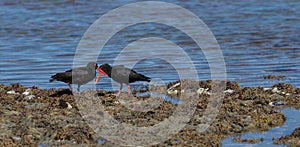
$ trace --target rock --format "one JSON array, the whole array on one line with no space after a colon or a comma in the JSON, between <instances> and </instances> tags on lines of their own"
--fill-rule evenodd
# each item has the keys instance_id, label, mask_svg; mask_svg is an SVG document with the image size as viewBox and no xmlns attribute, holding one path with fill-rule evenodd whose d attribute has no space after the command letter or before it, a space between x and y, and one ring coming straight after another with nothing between
<instances>
[{"instance_id":1,"label":"rock","mask_svg":"<svg viewBox=\"0 0 300 147\"><path fill-rule=\"evenodd\" d=\"M179 83L174 84L174 85L167 89L167 93L171 95L175 95L178 94L178 90L176 89L174 89L181 85L180 81Z\"/></svg>"},{"instance_id":2,"label":"rock","mask_svg":"<svg viewBox=\"0 0 300 147\"><path fill-rule=\"evenodd\" d=\"M270 101L281 101L285 100L284 96L283 96L279 94L275 93L271 95L269 95L270 99Z\"/></svg>"},{"instance_id":3,"label":"rock","mask_svg":"<svg viewBox=\"0 0 300 147\"><path fill-rule=\"evenodd\" d=\"M42 109L49 106L47 105L49 104L43 103L34 103L32 104L26 105L25 108L28 109L33 110L37 110L38 112L38 109Z\"/></svg>"},{"instance_id":4,"label":"rock","mask_svg":"<svg viewBox=\"0 0 300 147\"><path fill-rule=\"evenodd\" d=\"M167 91L175 90L173 89L177 87L180 86L181 83L180 82L175 84L174 85L167 89Z\"/></svg>"},{"instance_id":5,"label":"rock","mask_svg":"<svg viewBox=\"0 0 300 147\"><path fill-rule=\"evenodd\" d=\"M285 77L286 76L281 75L277 76L279 75L267 75L262 77L265 79L281 79Z\"/></svg>"},{"instance_id":6,"label":"rock","mask_svg":"<svg viewBox=\"0 0 300 147\"><path fill-rule=\"evenodd\" d=\"M233 93L235 91L231 89L228 89L223 92L225 93Z\"/></svg>"},{"instance_id":7,"label":"rock","mask_svg":"<svg viewBox=\"0 0 300 147\"><path fill-rule=\"evenodd\" d=\"M171 90L167 91L168 94L173 95L179 94L178 93L178 91L176 90Z\"/></svg>"},{"instance_id":8,"label":"rock","mask_svg":"<svg viewBox=\"0 0 300 147\"><path fill-rule=\"evenodd\" d=\"M275 88L276 86L277 89L283 92L288 93L293 93L298 90L297 89L296 87L295 87L291 84L281 83L277 83L279 84L276 84L272 87Z\"/></svg>"},{"instance_id":9,"label":"rock","mask_svg":"<svg viewBox=\"0 0 300 147\"><path fill-rule=\"evenodd\" d=\"M277 89L279 88L275 87L272 89L273 94L274 93L280 93L281 91Z\"/></svg>"},{"instance_id":10,"label":"rock","mask_svg":"<svg viewBox=\"0 0 300 147\"><path fill-rule=\"evenodd\" d=\"M96 130L110 131L108 126L119 122L129 126L146 128L154 126L170 118L175 114L187 114L177 108L181 106L185 106L186 100L180 106L164 100L156 107L146 112L135 111L123 105L121 100L126 100L128 105L133 102L140 103L149 102L150 98L146 97L141 98L128 95L124 93L119 97L112 96L113 91L102 91L94 97L94 93L89 91L83 91L79 97L72 95L69 90L63 89L52 89L46 90L35 87L29 89L19 84L13 84L9 86L0 85L3 90L0 93L0 131L0 146L36 146L40 145L57 146L98 146L97 140L98 136L94 136ZM299 106L300 100L300 90L287 84L278 84L267 90L262 87L256 88L244 87L240 87L238 82L225 82L228 84L225 93L225 97L215 102L210 97L211 81L192 81L186 80L185 82L177 81L164 87L154 86L148 89L165 93L167 90L172 93L180 94L186 95L189 91L200 94L196 102L192 104L196 110L189 116L191 120L184 120L185 126L168 139L153 146L221 146L222 140L230 135L240 135L241 133L266 131L284 124L286 118L283 113L276 111L276 107L270 106L269 103L273 105L283 103L286 107L293 106ZM98 123L108 122L102 127L95 127L87 123L94 121ZM97 119L97 116L104 117L108 115L112 116L115 120ZM88 111L80 111L81 106L88 107ZM192 107L182 107L182 110L191 111ZM204 125L209 126L207 130L199 131ZM113 147L119 145L112 142L107 143ZM104 110L97 110L99 105L103 106ZM218 114L213 114L211 110L218 110ZM256 142L255 139L246 139L250 142ZM177 125L171 121L170 127ZM161 95L156 97L160 99L164 99ZM87 114L92 114L89 118L83 112ZM290 138L286 143L292 143ZM19 95L15 94L17 92L23 93ZM124 140L129 133L124 135ZM197 83L199 87L193 87ZM15 91L8 94L7 91ZM222 106L217 104L222 102Z\"/></svg>"},{"instance_id":11,"label":"rock","mask_svg":"<svg viewBox=\"0 0 300 147\"><path fill-rule=\"evenodd\" d=\"M275 102L270 102L269 105L271 106L275 106L284 105L284 102L282 101L273 101Z\"/></svg>"},{"instance_id":12,"label":"rock","mask_svg":"<svg viewBox=\"0 0 300 147\"><path fill-rule=\"evenodd\" d=\"M69 109L73 108L72 107L72 105L68 102L66 102L68 110Z\"/></svg>"},{"instance_id":13,"label":"rock","mask_svg":"<svg viewBox=\"0 0 300 147\"><path fill-rule=\"evenodd\" d=\"M236 133L238 133L242 132L243 128L239 125L234 124L230 125L232 126L232 131Z\"/></svg>"},{"instance_id":14,"label":"rock","mask_svg":"<svg viewBox=\"0 0 300 147\"><path fill-rule=\"evenodd\" d=\"M205 88L199 88L197 91L198 94L206 94L210 95L211 93L207 90L209 90L209 88L203 89Z\"/></svg>"},{"instance_id":15,"label":"rock","mask_svg":"<svg viewBox=\"0 0 300 147\"><path fill-rule=\"evenodd\" d=\"M241 88L240 83L236 82L228 82L230 81L226 82L226 89L240 90L239 89Z\"/></svg>"},{"instance_id":16,"label":"rock","mask_svg":"<svg viewBox=\"0 0 300 147\"><path fill-rule=\"evenodd\" d=\"M300 127L296 128L290 135L285 136L275 139L274 140L274 144L284 144L288 146L295 147L299 147L300 145Z\"/></svg>"},{"instance_id":17,"label":"rock","mask_svg":"<svg viewBox=\"0 0 300 147\"><path fill-rule=\"evenodd\" d=\"M236 142L249 143L253 144L261 142L265 141L264 140L263 138L251 138L243 139L240 137L238 138L234 138L233 141Z\"/></svg>"},{"instance_id":18,"label":"rock","mask_svg":"<svg viewBox=\"0 0 300 147\"><path fill-rule=\"evenodd\" d=\"M19 93L13 90L9 90L11 91L7 91L7 94L12 94L16 95L19 94Z\"/></svg>"},{"instance_id":19,"label":"rock","mask_svg":"<svg viewBox=\"0 0 300 147\"><path fill-rule=\"evenodd\" d=\"M36 95L28 95L24 98L30 100L36 97L34 96Z\"/></svg>"},{"instance_id":20,"label":"rock","mask_svg":"<svg viewBox=\"0 0 300 147\"><path fill-rule=\"evenodd\" d=\"M26 89L25 92L21 93L24 95L29 95L31 91L31 89Z\"/></svg>"}]
</instances>

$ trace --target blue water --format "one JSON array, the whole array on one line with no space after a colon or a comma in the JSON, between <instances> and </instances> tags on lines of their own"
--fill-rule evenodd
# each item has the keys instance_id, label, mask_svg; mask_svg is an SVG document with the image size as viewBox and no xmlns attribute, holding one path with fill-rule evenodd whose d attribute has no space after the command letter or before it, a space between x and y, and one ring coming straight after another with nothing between
<instances>
[{"instance_id":1,"label":"blue water","mask_svg":"<svg viewBox=\"0 0 300 147\"><path fill-rule=\"evenodd\" d=\"M300 71L300 1L295 0L285 1L277 0L273 1L257 0L241 1L237 2L216 0L210 1L196 1L170 0L164 2L170 2L186 8L201 18L211 30L222 49L226 64L227 78L232 81L238 81L243 86L255 87L259 86L270 87L274 84L280 82L291 83L297 87L300 87L299 75ZM0 2L0 72L0 84L20 83L26 86L37 86L45 89L62 87L67 88L66 84L58 82L49 83L49 77L55 73L71 69L76 48L81 38L90 25L101 16L110 10L136 1L132 0L110 2L106 0L100 2L96 0L85 1L65 0L57 0L49 1L37 0L25 1L21 0L11 1L6 0ZM198 72L199 80L205 80L210 79L210 71L205 56L199 48L188 36L172 27L153 23L143 23L126 28L114 35L112 39L107 42L98 58L98 64L108 63L112 64L121 50L133 41L146 37L162 37L180 45L192 60ZM174 69L168 62L156 58L143 60L134 66L137 71L153 78L159 78L165 83L178 80L179 78L177 71L182 70L188 72L189 68ZM96 87L100 89L111 89L111 83L108 77L102 77L100 82ZM263 76L270 74L287 76L279 80L264 80ZM287 113L288 118L294 119L294 113ZM178 63L182 59L178 57ZM125 65L129 62L123 61Z\"/></svg>"},{"instance_id":2,"label":"blue water","mask_svg":"<svg viewBox=\"0 0 300 147\"><path fill-rule=\"evenodd\" d=\"M176 105L184 103L183 102L183 101L179 99L177 99L173 97L169 96L165 94L152 92L144 92L142 93L137 93L135 94L139 97L149 97L147 98L152 97L162 98L166 101L171 102L171 103Z\"/></svg>"},{"instance_id":3,"label":"blue water","mask_svg":"<svg viewBox=\"0 0 300 147\"><path fill-rule=\"evenodd\" d=\"M218 0L209 2L191 2L171 1L198 15L210 28L220 45L225 59L228 79L241 82L243 86L265 86L269 87L278 82L286 82L291 83L299 87L299 69L300 43L300 24L299 15L300 2L296 1L285 2L281 1L268 2L264 1L227 2ZM0 1L1 12L0 49L0 83L7 84L19 82L27 86L35 85L43 88L66 87L64 83L48 83L49 77L54 73L67 70L72 67L73 56L80 40L84 33L92 23L106 12L112 9L135 1L116 1L112 3L108 1L99 2L95 1L36 1L27 2L19 1ZM154 36L167 38L182 46L193 60L198 72L200 80L210 79L210 72L205 57L192 40L174 28L148 23L150 24L141 24L127 28L117 34L107 43L98 59L98 64L107 63L112 64L115 58L122 49L132 41L147 36ZM177 80L177 74L168 63L160 60L150 59L136 65L135 69L153 78L160 78L167 82ZM268 74L281 75L287 76L282 80L263 80L263 76ZM104 77L99 87L109 88L108 80Z\"/></svg>"}]
</instances>

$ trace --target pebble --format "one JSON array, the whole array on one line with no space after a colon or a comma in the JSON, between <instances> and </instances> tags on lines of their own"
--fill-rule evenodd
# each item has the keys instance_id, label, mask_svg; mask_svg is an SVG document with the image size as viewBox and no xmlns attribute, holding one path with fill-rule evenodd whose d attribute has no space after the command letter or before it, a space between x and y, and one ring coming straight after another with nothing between
<instances>
[{"instance_id":1,"label":"pebble","mask_svg":"<svg viewBox=\"0 0 300 147\"><path fill-rule=\"evenodd\" d=\"M272 92L275 93L280 93L281 91L277 89L279 88L276 87L272 89Z\"/></svg>"},{"instance_id":2,"label":"pebble","mask_svg":"<svg viewBox=\"0 0 300 147\"><path fill-rule=\"evenodd\" d=\"M275 102L270 102L269 105L271 106L275 106L284 105L283 101L273 101Z\"/></svg>"},{"instance_id":3,"label":"pebble","mask_svg":"<svg viewBox=\"0 0 300 147\"><path fill-rule=\"evenodd\" d=\"M28 100L35 98L35 95L29 95L24 98L26 99L30 99Z\"/></svg>"},{"instance_id":4,"label":"pebble","mask_svg":"<svg viewBox=\"0 0 300 147\"><path fill-rule=\"evenodd\" d=\"M227 89L229 90L225 90L224 93L233 93L235 91L231 89Z\"/></svg>"},{"instance_id":5,"label":"pebble","mask_svg":"<svg viewBox=\"0 0 300 147\"><path fill-rule=\"evenodd\" d=\"M168 89L169 90L171 90L180 85L180 83L177 83L175 84Z\"/></svg>"},{"instance_id":6,"label":"pebble","mask_svg":"<svg viewBox=\"0 0 300 147\"><path fill-rule=\"evenodd\" d=\"M168 89L167 93L172 95L173 94L177 94L179 92L176 90L171 90L173 91L169 90Z\"/></svg>"},{"instance_id":7,"label":"pebble","mask_svg":"<svg viewBox=\"0 0 300 147\"><path fill-rule=\"evenodd\" d=\"M12 136L13 139L17 141L20 141L22 138L18 136Z\"/></svg>"},{"instance_id":8,"label":"pebble","mask_svg":"<svg viewBox=\"0 0 300 147\"><path fill-rule=\"evenodd\" d=\"M13 91L15 90L11 90L6 92L8 93L6 94L18 94L20 93Z\"/></svg>"},{"instance_id":9,"label":"pebble","mask_svg":"<svg viewBox=\"0 0 300 147\"><path fill-rule=\"evenodd\" d=\"M70 103L66 102L67 106L68 104L67 108L70 109L72 108L72 105Z\"/></svg>"},{"instance_id":10,"label":"pebble","mask_svg":"<svg viewBox=\"0 0 300 147\"><path fill-rule=\"evenodd\" d=\"M239 125L237 125L233 123L232 125L231 123L231 125L233 129L232 131L235 132L240 133L238 132L242 132L243 128Z\"/></svg>"},{"instance_id":11,"label":"pebble","mask_svg":"<svg viewBox=\"0 0 300 147\"><path fill-rule=\"evenodd\" d=\"M31 89L26 89L25 92L21 93L24 95L29 95L31 91Z\"/></svg>"},{"instance_id":12,"label":"pebble","mask_svg":"<svg viewBox=\"0 0 300 147\"><path fill-rule=\"evenodd\" d=\"M174 90L174 88L178 87L180 84L181 83L177 83L175 84L169 88L167 89L167 93L171 95L178 94L178 90Z\"/></svg>"},{"instance_id":13,"label":"pebble","mask_svg":"<svg viewBox=\"0 0 300 147\"><path fill-rule=\"evenodd\" d=\"M198 94L206 94L210 95L210 92L208 92L209 88L203 89L205 88L199 88L197 91Z\"/></svg>"}]
</instances>

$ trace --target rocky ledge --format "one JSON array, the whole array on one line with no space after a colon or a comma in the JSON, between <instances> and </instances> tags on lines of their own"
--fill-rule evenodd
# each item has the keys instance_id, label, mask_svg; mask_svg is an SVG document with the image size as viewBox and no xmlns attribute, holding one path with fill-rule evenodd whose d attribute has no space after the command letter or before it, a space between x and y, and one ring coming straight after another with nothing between
<instances>
[{"instance_id":1,"label":"rocky ledge","mask_svg":"<svg viewBox=\"0 0 300 147\"><path fill-rule=\"evenodd\" d=\"M152 146L174 146L178 145L191 146L195 145L204 146L221 146L222 140L230 135L234 136L249 132L262 132L284 124L286 118L283 113L276 110L287 107L300 108L300 89L295 87L290 84L277 84L269 88L258 87L252 88L246 87L242 87L236 82L224 82L226 86L223 91L224 97L212 104L211 98L213 94L212 86L213 82L209 81L190 81L186 80L171 83L166 86L151 86L144 90L134 91L133 95L129 96L124 92L119 97L115 97L111 91L86 91L77 95L72 95L69 90L63 89L51 89L47 90L36 87L25 87L19 84L12 84L8 86L0 85L0 146L15 146L26 145L30 146L45 145L80 145L99 146L97 145L110 146L119 145L119 142L115 142L102 136L97 135L96 130L103 132L110 126L93 126L92 120L99 123L114 124L113 123L96 117L102 118L107 115L111 116L118 122L139 128L145 128L154 126L180 112L185 113L176 109L190 100L187 97L192 95L186 89L182 89L182 85L189 86L197 85L192 96L193 97L197 96L191 107L188 111L193 111L186 122L183 116L182 121L185 125L167 139ZM291 135L273 140L275 144L285 144L289 146L300 146L299 127ZM234 141L243 142L254 143L263 141L263 138L255 138L243 139L235 138ZM133 137L126 137L130 132L122 132L125 139L129 139L130 144L134 144L138 141ZM203 131L199 131L199 125L204 122L211 122L208 128ZM216 116L211 116L207 113L210 109L218 112ZM152 99L163 100L158 103L152 103ZM166 95L153 95L150 93L163 93ZM95 109L95 106L101 107L103 109ZM150 94L139 95L139 93L148 93ZM154 132L153 137L158 136ZM176 99L176 102L169 99ZM212 120L208 119L216 118Z\"/></svg>"}]
</instances>

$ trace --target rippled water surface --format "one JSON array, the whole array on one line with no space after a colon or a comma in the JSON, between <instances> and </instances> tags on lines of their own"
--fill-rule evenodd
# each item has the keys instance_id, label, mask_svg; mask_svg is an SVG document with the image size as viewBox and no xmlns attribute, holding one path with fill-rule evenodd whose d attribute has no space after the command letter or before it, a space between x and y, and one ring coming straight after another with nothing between
<instances>
[{"instance_id":1,"label":"rippled water surface","mask_svg":"<svg viewBox=\"0 0 300 147\"><path fill-rule=\"evenodd\" d=\"M227 78L232 81L238 81L243 86L255 87L260 86L269 87L278 82L291 83L300 88L299 72L300 68L300 1L294 0L284 1L274 0L276 1L254 0L236 2L215 0L211 1L178 1L165 1L179 5L193 12L203 20L215 36L222 50L225 59ZM123 1L83 1L67 0L63 1L55 0L51 1L33 0L24 2L20 0L12 1L0 1L0 52L0 84L20 83L26 86L38 86L46 89L50 88L67 87L63 82L48 83L50 77L53 73L64 71L72 67L73 59L78 43L85 32L94 21L110 10L135 1L131 0ZM107 42L98 58L98 64L108 63L112 64L123 48L134 41L147 37L160 37L170 40L183 48L197 69L199 80L205 80L210 79L210 71L204 54L190 37L173 27L155 23L141 23L123 29L116 34ZM136 70L150 77L159 79L165 83L179 79L178 70L187 71L191 69L183 65L179 68L174 68L166 61L155 57L148 59L143 59L134 66ZM109 78L102 78L96 88L105 89L111 89ZM279 80L265 80L262 76L271 75L282 75L286 77ZM122 64L127 65L130 61L124 60ZM178 56L177 61L181 62L182 58ZM161 15L154 12L153 15ZM163 50L168 54L167 50Z\"/></svg>"}]
</instances>

